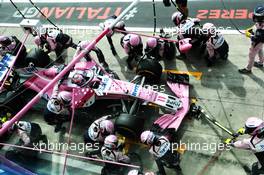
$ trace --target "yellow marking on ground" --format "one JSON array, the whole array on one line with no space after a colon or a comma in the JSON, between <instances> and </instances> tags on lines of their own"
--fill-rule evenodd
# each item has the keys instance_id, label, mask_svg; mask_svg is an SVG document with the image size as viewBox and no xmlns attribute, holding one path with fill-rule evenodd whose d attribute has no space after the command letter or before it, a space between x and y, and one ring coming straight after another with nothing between
<instances>
[{"instance_id":1,"label":"yellow marking on ground","mask_svg":"<svg viewBox=\"0 0 264 175\"><path fill-rule=\"evenodd\" d=\"M168 73L166 72L170 72L178 74L186 74L190 76L190 75L195 77L197 81L198 80L201 80L202 74L202 72L198 72L184 71L170 70L163 70L163 72Z\"/></svg>"},{"instance_id":2,"label":"yellow marking on ground","mask_svg":"<svg viewBox=\"0 0 264 175\"><path fill-rule=\"evenodd\" d=\"M178 147L177 152L181 153L179 154L184 154L184 153L186 150L186 145L185 144L181 144L179 148Z\"/></svg>"}]
</instances>

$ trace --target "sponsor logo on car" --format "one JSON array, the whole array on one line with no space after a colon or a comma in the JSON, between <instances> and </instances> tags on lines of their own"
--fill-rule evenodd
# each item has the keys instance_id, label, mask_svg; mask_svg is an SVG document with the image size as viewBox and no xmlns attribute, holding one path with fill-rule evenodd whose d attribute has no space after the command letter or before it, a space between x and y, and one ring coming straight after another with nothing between
<instances>
[{"instance_id":1,"label":"sponsor logo on car","mask_svg":"<svg viewBox=\"0 0 264 175\"><path fill-rule=\"evenodd\" d=\"M135 85L132 91L132 94L131 95L136 97L137 96L139 95L139 88L140 86L139 85Z\"/></svg>"},{"instance_id":2,"label":"sponsor logo on car","mask_svg":"<svg viewBox=\"0 0 264 175\"><path fill-rule=\"evenodd\" d=\"M182 104L179 100L170 98L168 98L166 104L166 106L173 109L177 108L177 109L181 107L182 105Z\"/></svg>"}]
</instances>

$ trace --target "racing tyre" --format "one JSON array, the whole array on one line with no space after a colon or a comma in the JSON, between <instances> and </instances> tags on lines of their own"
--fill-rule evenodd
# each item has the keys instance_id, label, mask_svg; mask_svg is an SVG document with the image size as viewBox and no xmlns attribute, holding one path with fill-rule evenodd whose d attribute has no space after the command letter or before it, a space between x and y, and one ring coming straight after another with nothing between
<instances>
[{"instance_id":1,"label":"racing tyre","mask_svg":"<svg viewBox=\"0 0 264 175\"><path fill-rule=\"evenodd\" d=\"M51 61L51 60L48 54L43 50L38 48L33 48L35 49L31 49L28 53L25 59L26 64L28 67L29 63L33 63L35 67L41 67L43 68L49 65Z\"/></svg>"},{"instance_id":2,"label":"racing tyre","mask_svg":"<svg viewBox=\"0 0 264 175\"><path fill-rule=\"evenodd\" d=\"M144 124L144 120L136 116L124 113L123 113L119 115L115 121L115 128L117 132L126 137L131 138L138 138L143 130Z\"/></svg>"},{"instance_id":3,"label":"racing tyre","mask_svg":"<svg viewBox=\"0 0 264 175\"><path fill-rule=\"evenodd\" d=\"M162 73L162 68L161 64L157 61L152 59L142 59L138 64L138 66L136 72L138 75L142 75L146 77L146 80L150 82L150 83L154 83L160 80Z\"/></svg>"},{"instance_id":4,"label":"racing tyre","mask_svg":"<svg viewBox=\"0 0 264 175\"><path fill-rule=\"evenodd\" d=\"M177 51L175 43L170 43L172 42L166 44L166 45L164 56L166 60L171 60L175 59L177 52Z\"/></svg>"}]
</instances>

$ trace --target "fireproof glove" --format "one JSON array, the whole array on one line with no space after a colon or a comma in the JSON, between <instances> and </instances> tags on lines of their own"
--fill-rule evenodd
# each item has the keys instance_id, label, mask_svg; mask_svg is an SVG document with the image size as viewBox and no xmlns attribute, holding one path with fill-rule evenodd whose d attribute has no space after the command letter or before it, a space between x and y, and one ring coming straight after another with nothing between
<instances>
[{"instance_id":1,"label":"fireproof glove","mask_svg":"<svg viewBox=\"0 0 264 175\"><path fill-rule=\"evenodd\" d=\"M245 128L243 126L241 129L240 127L237 131L238 134L240 135L244 135L245 133Z\"/></svg>"},{"instance_id":2,"label":"fireproof glove","mask_svg":"<svg viewBox=\"0 0 264 175\"><path fill-rule=\"evenodd\" d=\"M235 141L235 138L229 138L224 141L224 142L226 145L230 145L233 146Z\"/></svg>"}]
</instances>

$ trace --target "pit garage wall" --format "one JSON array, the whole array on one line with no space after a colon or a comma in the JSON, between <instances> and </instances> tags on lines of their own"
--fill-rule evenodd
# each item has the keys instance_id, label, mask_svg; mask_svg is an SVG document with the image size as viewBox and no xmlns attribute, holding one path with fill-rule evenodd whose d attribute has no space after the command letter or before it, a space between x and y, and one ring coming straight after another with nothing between
<instances>
[{"instance_id":1,"label":"pit garage wall","mask_svg":"<svg viewBox=\"0 0 264 175\"><path fill-rule=\"evenodd\" d=\"M230 22L230 18L241 30L249 27L253 24L251 20L252 12L254 8L257 4L263 4L263 0L223 0L224 5L221 0L189 0L190 17L197 17L206 22L212 22L224 29L234 29L234 25ZM88 3L84 3L38 3L39 8L52 20L61 25L71 25L92 26L96 26L110 15L114 14L118 15L130 2L92 2ZM130 11L130 12L124 19L128 27L145 27L149 28L153 27L153 15L152 2L141 2L137 7ZM168 28L174 26L170 20L170 16L175 10L175 6L168 7L164 7L163 3L159 1L160 2L156 2L157 20L157 27ZM5 23L18 24L22 19L20 15L10 3L3 3L0 7L0 23ZM29 3L18 3L17 5L27 18L41 18L41 16L35 8ZM43 23L47 25L47 21L42 18ZM227 9L224 6L225 5Z\"/></svg>"}]
</instances>

